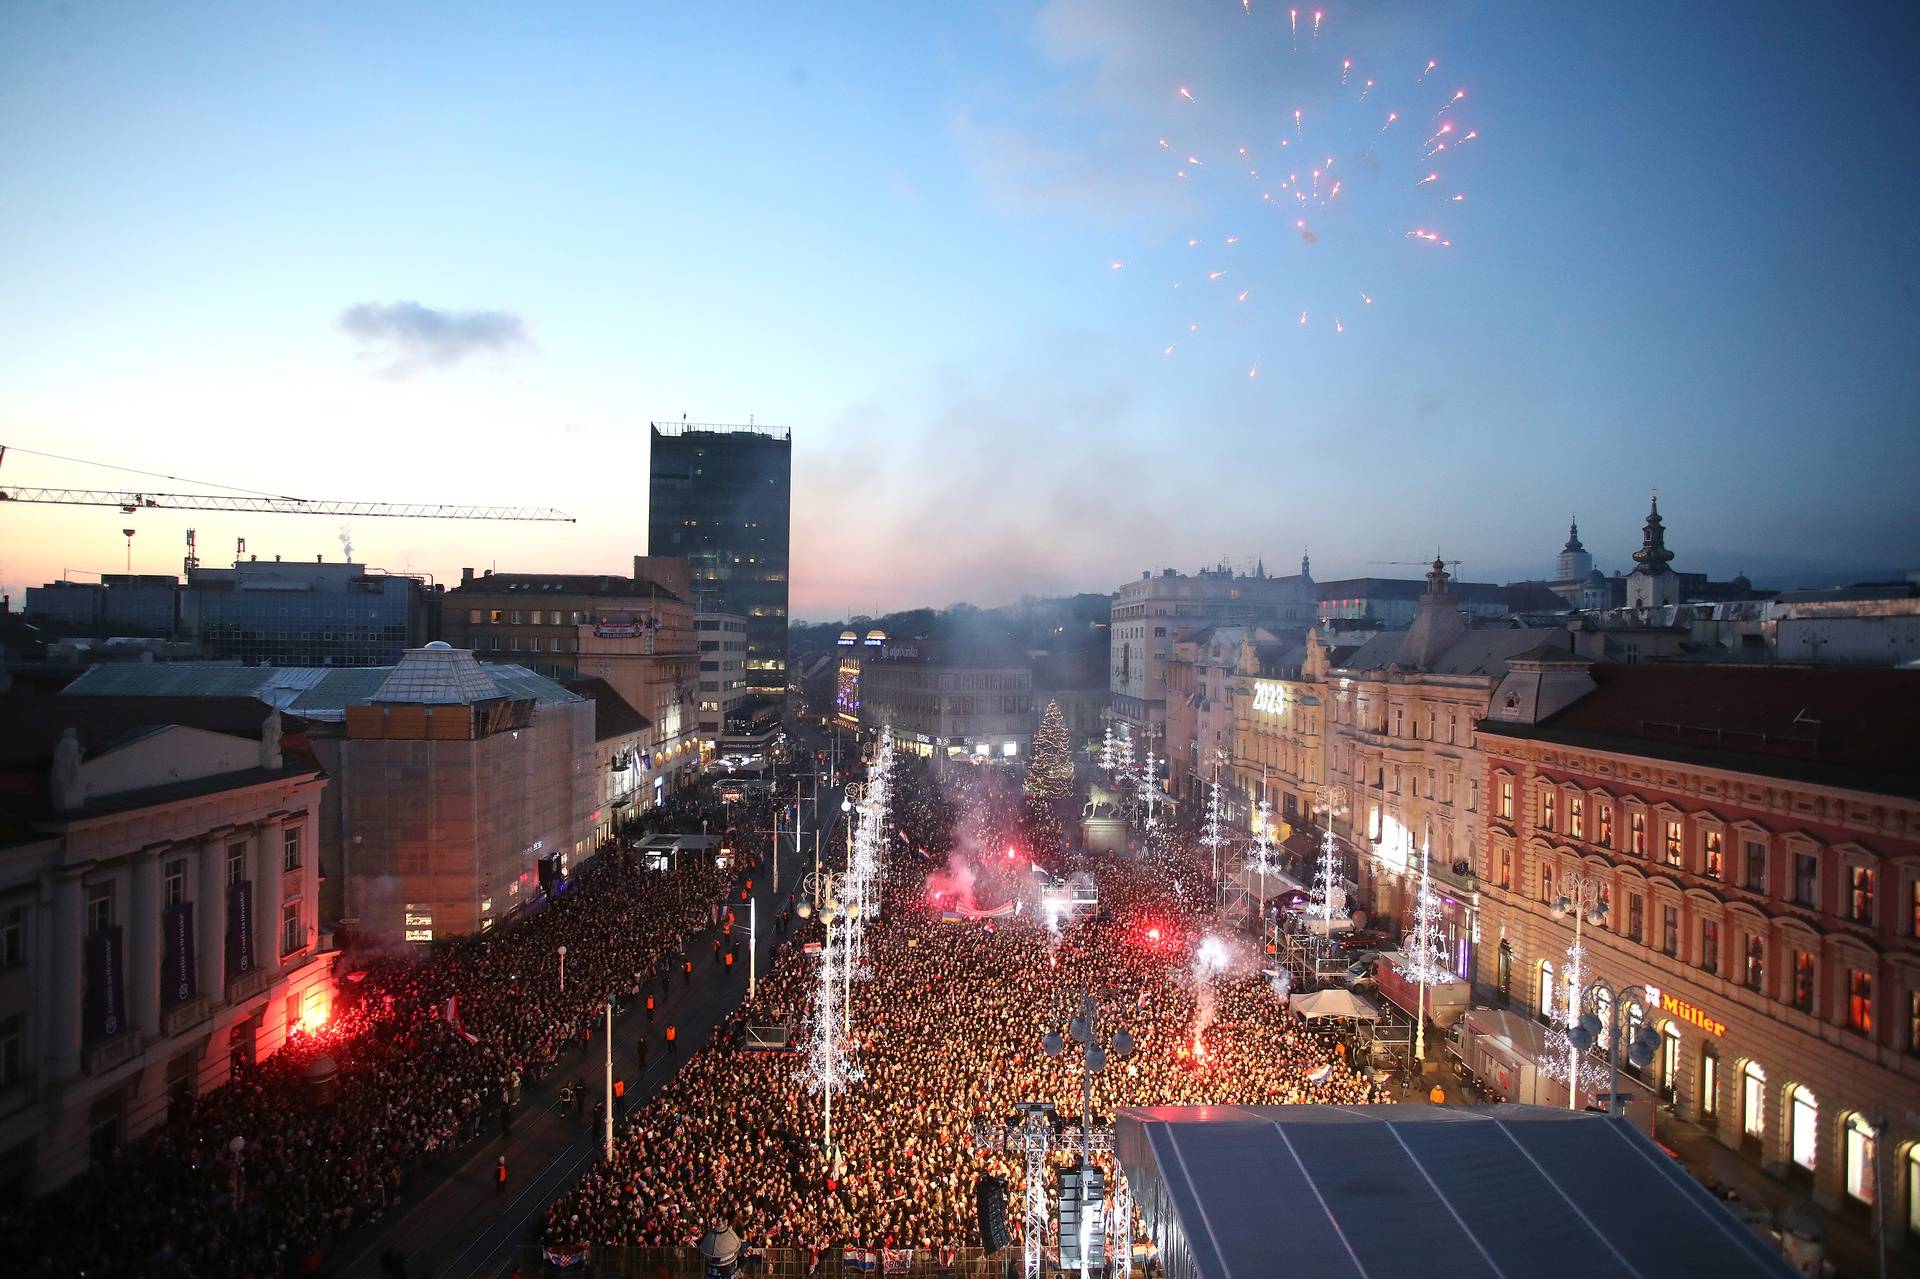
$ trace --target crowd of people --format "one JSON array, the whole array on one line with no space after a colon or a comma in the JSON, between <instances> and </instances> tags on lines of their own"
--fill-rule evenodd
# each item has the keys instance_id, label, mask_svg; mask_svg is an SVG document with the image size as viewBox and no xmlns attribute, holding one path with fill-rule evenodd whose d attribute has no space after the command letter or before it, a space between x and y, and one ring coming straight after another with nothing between
<instances>
[{"instance_id":1,"label":"crowd of people","mask_svg":"<svg viewBox=\"0 0 1920 1279\"><path fill-rule=\"evenodd\" d=\"M523 1083L549 1072L569 1043L592 1036L607 998L637 996L642 984L682 964L687 935L707 926L734 878L709 863L649 873L627 851L609 847L521 919L481 935L438 945L342 955L333 1017L318 1031L297 1033L270 1058L239 1065L229 1083L177 1108L164 1125L99 1162L84 1176L0 1221L0 1249L10 1273L37 1275L245 1276L256 1279L317 1271L335 1241L387 1212L398 1194L496 1122L508 1126ZM682 830L724 829L729 815L744 829L766 828L770 818L760 806L681 803L652 821ZM307 1071L323 1055L337 1066L334 1098L322 1105L312 1096ZM567 949L563 990L556 951Z\"/></svg>"},{"instance_id":2,"label":"crowd of people","mask_svg":"<svg viewBox=\"0 0 1920 1279\"><path fill-rule=\"evenodd\" d=\"M1122 1105L1352 1103L1376 1100L1375 1084L1287 1015L1251 943L1222 938L1197 959L1211 924L1210 899L1189 841L1142 859L1113 856L1065 864L1058 849L1031 850L1031 808L1003 774L962 769L937 780L922 764L897 765L882 914L866 928L867 977L853 987L852 1035L862 1078L833 1100L833 1156L826 1152L823 1099L804 1083L800 1053L761 1050L739 1036L722 1036L686 1064L621 1130L612 1162L597 1162L546 1214L548 1244L689 1245L714 1221L728 1221L750 1244L821 1251L833 1246L956 1249L976 1242L974 1182L987 1171L1007 1178L1019 1203L1025 1159L974 1148L975 1121L1006 1119L1023 1100L1052 1101L1061 1117L1080 1115L1082 1079L1074 1052L1048 1057L1041 1038L1076 1015L1084 991L1098 999L1102 1029L1127 1029L1137 1046L1093 1080L1096 1116ZM821 938L817 925L790 933L743 1019L790 1027L803 1046L818 962L803 945ZM1051 922L1039 899L1043 884L1080 869L1095 876L1099 908ZM1199 894L1170 886L1181 875L1195 881ZM1010 901L1019 913L993 916L992 909Z\"/></svg>"}]
</instances>

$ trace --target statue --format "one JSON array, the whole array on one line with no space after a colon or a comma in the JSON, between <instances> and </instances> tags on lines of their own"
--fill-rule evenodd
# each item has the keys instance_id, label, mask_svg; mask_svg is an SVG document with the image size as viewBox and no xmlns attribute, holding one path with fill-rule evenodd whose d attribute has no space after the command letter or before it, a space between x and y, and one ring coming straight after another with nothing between
<instances>
[{"instance_id":1,"label":"statue","mask_svg":"<svg viewBox=\"0 0 1920 1279\"><path fill-rule=\"evenodd\" d=\"M1096 783L1091 788L1089 798L1083 807L1082 819L1110 818L1117 815L1120 801L1117 795L1103 786Z\"/></svg>"},{"instance_id":2,"label":"statue","mask_svg":"<svg viewBox=\"0 0 1920 1279\"><path fill-rule=\"evenodd\" d=\"M54 749L49 781L53 808L59 812L70 812L82 808L86 801L86 787L81 773L82 751L76 728L69 726L63 732Z\"/></svg>"},{"instance_id":3,"label":"statue","mask_svg":"<svg viewBox=\"0 0 1920 1279\"><path fill-rule=\"evenodd\" d=\"M281 748L282 720L279 708L275 706L262 723L261 732L260 766L264 769L277 770L283 766L283 757Z\"/></svg>"}]
</instances>

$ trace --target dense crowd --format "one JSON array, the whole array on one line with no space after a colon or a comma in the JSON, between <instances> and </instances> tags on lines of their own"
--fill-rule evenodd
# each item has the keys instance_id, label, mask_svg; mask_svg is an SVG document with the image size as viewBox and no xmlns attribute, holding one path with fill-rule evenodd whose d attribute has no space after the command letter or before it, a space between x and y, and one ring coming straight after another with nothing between
<instances>
[{"instance_id":1,"label":"dense crowd","mask_svg":"<svg viewBox=\"0 0 1920 1279\"><path fill-rule=\"evenodd\" d=\"M898 765L883 914L866 932L871 977L854 986L852 1020L863 1079L835 1099L832 1129L839 1162L824 1154L823 1103L802 1080L802 1057L724 1036L696 1056L623 1128L612 1163L598 1163L548 1210L548 1243L691 1244L714 1219L728 1220L751 1243L776 1247L889 1246L947 1249L975 1241L973 1186L982 1172L997 1171L1022 1194L1024 1160L972 1150L974 1121L1005 1118L1024 1100L1052 1100L1063 1117L1081 1114L1081 1074L1074 1053L1047 1057L1040 1039L1076 1014L1083 989L1099 999L1102 1026L1129 1030L1138 1047L1094 1080L1095 1114L1134 1104L1258 1104L1373 1101L1375 1085L1286 1015L1248 942L1225 942L1226 964L1203 974L1197 963L1210 890L1173 892L1169 880L1199 874L1190 841L1142 860L1103 857L1075 867L1043 851L1044 871L1091 870L1101 898L1098 913L1049 927L1022 839L1031 829L1018 789L990 772L962 770L937 785L920 765ZM818 927L790 935L743 1019L794 1027L802 1044L816 962L799 944L819 937ZM1019 903L1019 914L990 920L942 917L943 906L964 905L975 916L1005 902Z\"/></svg>"},{"instance_id":2,"label":"dense crowd","mask_svg":"<svg viewBox=\"0 0 1920 1279\"><path fill-rule=\"evenodd\" d=\"M727 877L710 865L648 873L625 852L609 850L588 861L557 895L507 927L438 947L342 956L334 1016L319 1032L295 1034L281 1050L170 1116L166 1124L20 1213L0 1220L0 1250L10 1274L274 1277L318 1270L329 1246L357 1226L381 1217L399 1191L508 1112L525 1080L545 1075L571 1040L595 1034L596 1016L610 995L625 998L681 958L680 947L730 892ZM727 812L718 806L679 805L662 820L683 829L724 828ZM316 1106L308 1093L307 1070L322 1055L338 1065L336 1099ZM743 828L765 828L769 813L752 806L733 815ZM558 979L556 948L567 946L564 992ZM234 1136L246 1143L236 1158L229 1145Z\"/></svg>"}]
</instances>

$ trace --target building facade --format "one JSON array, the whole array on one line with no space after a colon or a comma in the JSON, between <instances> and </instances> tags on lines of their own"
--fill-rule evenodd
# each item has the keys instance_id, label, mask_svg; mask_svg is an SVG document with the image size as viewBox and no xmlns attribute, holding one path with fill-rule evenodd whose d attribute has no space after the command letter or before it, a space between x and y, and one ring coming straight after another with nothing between
<instances>
[{"instance_id":1,"label":"building facade","mask_svg":"<svg viewBox=\"0 0 1920 1279\"><path fill-rule=\"evenodd\" d=\"M42 697L32 712L8 698L0 799L0 1192L12 1196L45 1193L163 1122L172 1106L208 1091L330 1014L332 954L323 949L317 909L317 820L326 777L314 760L283 750L279 718L256 704L227 702L210 717L228 732L154 719L152 704Z\"/></svg>"},{"instance_id":2,"label":"building facade","mask_svg":"<svg viewBox=\"0 0 1920 1279\"><path fill-rule=\"evenodd\" d=\"M703 750L710 753L726 733L743 730L739 709L746 696L747 618L727 613L698 613L695 618L699 656L699 672L697 708L698 728Z\"/></svg>"},{"instance_id":3,"label":"building facade","mask_svg":"<svg viewBox=\"0 0 1920 1279\"><path fill-rule=\"evenodd\" d=\"M172 638L179 627L179 579L171 575L103 574L98 582L54 582L26 589L24 612L28 617L68 628L89 631L122 631L139 635Z\"/></svg>"},{"instance_id":4,"label":"building facade","mask_svg":"<svg viewBox=\"0 0 1920 1279\"><path fill-rule=\"evenodd\" d=\"M462 571L462 581L441 596L441 635L451 646L472 650L481 660L517 663L560 679L578 673L583 626L600 635L637 637L664 652L685 652L693 650L694 613L685 596L686 567L636 556L634 576Z\"/></svg>"},{"instance_id":5,"label":"building facade","mask_svg":"<svg viewBox=\"0 0 1920 1279\"><path fill-rule=\"evenodd\" d=\"M421 584L413 578L383 574L354 563L285 562L239 561L230 568L193 568L181 594L181 633L211 658L236 661L244 665L365 667L393 664L407 648L426 641L431 603Z\"/></svg>"},{"instance_id":6,"label":"building facade","mask_svg":"<svg viewBox=\"0 0 1920 1279\"><path fill-rule=\"evenodd\" d=\"M1514 662L1478 732L1486 757L1489 806L1480 878L1486 905L1477 981L1497 997L1534 1010L1564 987L1571 926L1549 903L1583 889L1608 905L1602 924L1584 929L1585 977L1609 982L1631 1021L1651 1024L1661 1046L1648 1070L1631 1072L1687 1119L1785 1179L1806 1185L1816 1202L1866 1221L1878 1195L1894 1240L1920 1230L1920 772L1908 738L1920 709L1920 673L1741 666L1595 664L1575 656L1540 653Z\"/></svg>"},{"instance_id":7,"label":"building facade","mask_svg":"<svg viewBox=\"0 0 1920 1279\"><path fill-rule=\"evenodd\" d=\"M686 557L692 564L693 602L700 611L733 614L747 618L746 684L754 694L783 698L786 693L791 472L791 432L751 427L654 423L651 430L648 542L651 556Z\"/></svg>"},{"instance_id":8,"label":"building facade","mask_svg":"<svg viewBox=\"0 0 1920 1279\"><path fill-rule=\"evenodd\" d=\"M1036 721L1031 670L1019 654L929 640L915 640L861 649L859 661L859 723L864 731L878 731L890 725L897 750L933 760L936 767L968 762L1026 766Z\"/></svg>"},{"instance_id":9,"label":"building facade","mask_svg":"<svg viewBox=\"0 0 1920 1279\"><path fill-rule=\"evenodd\" d=\"M1186 576L1169 569L1123 584L1114 592L1109 617L1109 686L1111 713L1116 722L1138 738L1164 739L1166 728L1166 668L1176 634L1212 625L1256 621L1279 634L1297 636L1313 623L1318 597L1304 557L1299 576L1269 578L1262 567L1251 575L1238 575L1223 567Z\"/></svg>"}]
</instances>

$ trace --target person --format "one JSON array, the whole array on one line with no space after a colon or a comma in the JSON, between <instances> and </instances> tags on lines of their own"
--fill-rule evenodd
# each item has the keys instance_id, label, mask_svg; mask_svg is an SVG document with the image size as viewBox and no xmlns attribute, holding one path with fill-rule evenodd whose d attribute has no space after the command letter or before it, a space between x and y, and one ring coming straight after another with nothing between
<instances>
[{"instance_id":1,"label":"person","mask_svg":"<svg viewBox=\"0 0 1920 1279\"><path fill-rule=\"evenodd\" d=\"M576 1118L583 1116L586 1096L586 1083L583 1077L576 1077L573 1094L575 1114Z\"/></svg>"},{"instance_id":2,"label":"person","mask_svg":"<svg viewBox=\"0 0 1920 1279\"><path fill-rule=\"evenodd\" d=\"M673 1056L676 1050L677 1028L670 1022L666 1027L664 1033L664 1038L667 1050L669 1056Z\"/></svg>"},{"instance_id":3,"label":"person","mask_svg":"<svg viewBox=\"0 0 1920 1279\"><path fill-rule=\"evenodd\" d=\"M498 1157L495 1170L496 1199L504 1194L507 1179L507 1157L503 1154Z\"/></svg>"},{"instance_id":4,"label":"person","mask_svg":"<svg viewBox=\"0 0 1920 1279\"><path fill-rule=\"evenodd\" d=\"M639 1069L644 1072L648 1062L650 1047L650 1038L643 1034L637 1043L637 1056Z\"/></svg>"},{"instance_id":5,"label":"person","mask_svg":"<svg viewBox=\"0 0 1920 1279\"><path fill-rule=\"evenodd\" d=\"M1431 1103L1435 1105L1441 1105L1445 1103L1446 1099L1446 1095L1444 1089L1440 1084L1436 1083L1430 1091L1429 1096Z\"/></svg>"},{"instance_id":6,"label":"person","mask_svg":"<svg viewBox=\"0 0 1920 1279\"><path fill-rule=\"evenodd\" d=\"M684 985L690 988L693 967L692 960L689 958L683 962Z\"/></svg>"},{"instance_id":7,"label":"person","mask_svg":"<svg viewBox=\"0 0 1920 1279\"><path fill-rule=\"evenodd\" d=\"M656 999L650 994L646 997L645 1004L645 1011L647 1019L650 1025L654 1021L656 1010Z\"/></svg>"},{"instance_id":8,"label":"person","mask_svg":"<svg viewBox=\"0 0 1920 1279\"><path fill-rule=\"evenodd\" d=\"M503 1101L500 1108L500 1117L503 1140L510 1140L512 1136L512 1109L510 1105Z\"/></svg>"}]
</instances>

